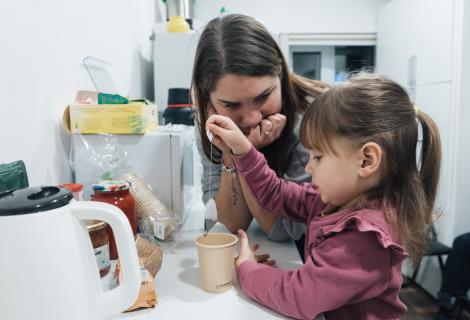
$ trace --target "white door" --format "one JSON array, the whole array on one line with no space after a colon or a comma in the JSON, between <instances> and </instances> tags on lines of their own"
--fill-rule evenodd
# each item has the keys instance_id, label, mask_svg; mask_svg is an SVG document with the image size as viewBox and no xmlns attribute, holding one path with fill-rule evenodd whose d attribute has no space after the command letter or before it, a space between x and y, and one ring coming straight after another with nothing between
<instances>
[{"instance_id":1,"label":"white door","mask_svg":"<svg viewBox=\"0 0 470 320\"><path fill-rule=\"evenodd\" d=\"M392 0L380 7L378 12L377 23L376 71L398 82L409 91L411 97L417 105L434 119L440 129L443 151L440 186L438 197L438 205L442 210L443 214L437 223L437 227L440 238L449 244L453 236L452 231L453 219L449 204L452 200L452 174L451 141L453 133L452 128L453 61L454 7L454 0ZM422 279L422 285L432 292L439 290L440 280L435 274L439 274L437 266L433 263Z\"/></svg>"}]
</instances>

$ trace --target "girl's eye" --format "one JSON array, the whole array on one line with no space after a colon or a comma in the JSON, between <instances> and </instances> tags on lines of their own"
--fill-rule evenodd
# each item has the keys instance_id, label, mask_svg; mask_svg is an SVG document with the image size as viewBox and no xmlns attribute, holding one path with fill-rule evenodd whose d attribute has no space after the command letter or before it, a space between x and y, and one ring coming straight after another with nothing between
<instances>
[{"instance_id":1,"label":"girl's eye","mask_svg":"<svg viewBox=\"0 0 470 320\"><path fill-rule=\"evenodd\" d=\"M314 159L312 160L320 161L322 157L321 155L317 155L312 157Z\"/></svg>"}]
</instances>

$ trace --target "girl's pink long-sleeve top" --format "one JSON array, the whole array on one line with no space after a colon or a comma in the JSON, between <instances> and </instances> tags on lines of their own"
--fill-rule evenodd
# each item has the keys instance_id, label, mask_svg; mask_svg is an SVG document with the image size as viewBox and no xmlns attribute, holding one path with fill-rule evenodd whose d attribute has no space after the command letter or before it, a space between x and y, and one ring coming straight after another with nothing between
<instances>
[{"instance_id":1,"label":"girl's pink long-sleeve top","mask_svg":"<svg viewBox=\"0 0 470 320\"><path fill-rule=\"evenodd\" d=\"M316 189L309 183L299 185L279 179L269 167L263 155L253 147L247 154L236 157L237 170L246 180L253 194L263 208L278 215L307 224L305 243L305 263L300 269L293 271L279 269L250 261L243 262L236 271L241 287L250 298L286 316L301 319L313 319L319 314L323 312L327 319L397 319L406 312L406 307L399 299L399 291L402 283L401 264L406 255L405 251L400 244L397 232L387 221L384 211L370 201L366 208L351 207L323 217L318 214L325 208Z\"/></svg>"}]
</instances>

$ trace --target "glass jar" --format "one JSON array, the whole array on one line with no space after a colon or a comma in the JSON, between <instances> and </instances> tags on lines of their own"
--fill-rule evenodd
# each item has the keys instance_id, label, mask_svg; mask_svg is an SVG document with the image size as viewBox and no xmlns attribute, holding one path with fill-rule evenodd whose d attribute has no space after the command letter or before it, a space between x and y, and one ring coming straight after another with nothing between
<instances>
[{"instance_id":1,"label":"glass jar","mask_svg":"<svg viewBox=\"0 0 470 320\"><path fill-rule=\"evenodd\" d=\"M89 233L94 251L95 256L100 274L100 278L106 276L110 270L110 263L109 242L109 238L107 230L107 223L101 221L93 220L87 220L86 223L87 229Z\"/></svg>"},{"instance_id":2,"label":"glass jar","mask_svg":"<svg viewBox=\"0 0 470 320\"><path fill-rule=\"evenodd\" d=\"M134 236L137 232L137 220L135 206L135 201L129 190L130 186L129 182L118 180L106 180L93 185L94 193L92 197L92 201L96 201L109 203L121 209L127 217L130 223ZM118 258L118 254L112 229L108 226L107 228L110 242L110 255L111 259L115 260Z\"/></svg>"}]
</instances>

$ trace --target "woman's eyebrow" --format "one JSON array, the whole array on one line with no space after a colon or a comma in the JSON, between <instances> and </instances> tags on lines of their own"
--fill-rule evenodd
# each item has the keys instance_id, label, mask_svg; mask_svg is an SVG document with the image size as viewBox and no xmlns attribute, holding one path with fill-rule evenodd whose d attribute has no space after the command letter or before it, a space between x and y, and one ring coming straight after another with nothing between
<instances>
[{"instance_id":1,"label":"woman's eyebrow","mask_svg":"<svg viewBox=\"0 0 470 320\"><path fill-rule=\"evenodd\" d=\"M256 99L261 97L264 95L269 93L275 89L276 85L277 84L273 84L273 85L267 88L261 92L261 93L254 97L254 99ZM231 101L219 98L217 100L223 103L228 104L238 104L241 102L235 101Z\"/></svg>"},{"instance_id":2,"label":"woman's eyebrow","mask_svg":"<svg viewBox=\"0 0 470 320\"><path fill-rule=\"evenodd\" d=\"M230 101L218 98L217 100L223 103L228 104L238 104L241 102L234 101Z\"/></svg>"},{"instance_id":3,"label":"woman's eyebrow","mask_svg":"<svg viewBox=\"0 0 470 320\"><path fill-rule=\"evenodd\" d=\"M275 89L276 85L277 84L273 84L272 86L267 88L260 93L260 94L255 97L255 99L262 97L264 95L269 93Z\"/></svg>"}]
</instances>

